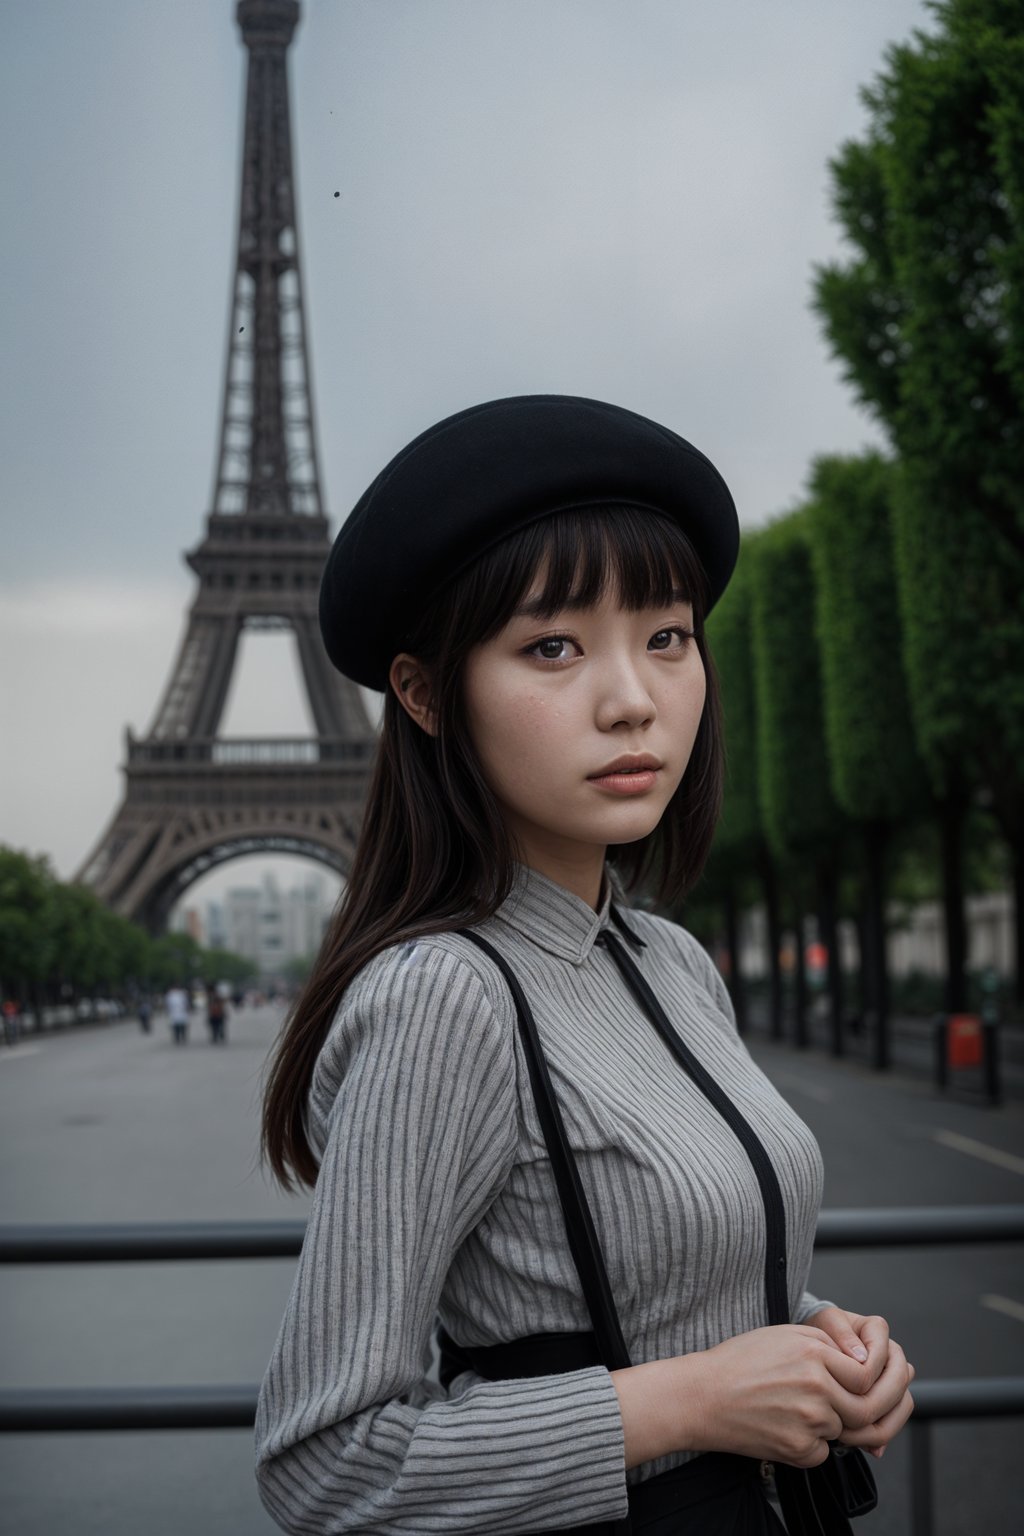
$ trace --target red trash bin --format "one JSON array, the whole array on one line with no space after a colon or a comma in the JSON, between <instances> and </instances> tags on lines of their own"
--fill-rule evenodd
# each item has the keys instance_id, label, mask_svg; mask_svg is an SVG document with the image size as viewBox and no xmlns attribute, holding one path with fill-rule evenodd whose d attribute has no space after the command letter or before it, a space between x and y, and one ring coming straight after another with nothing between
<instances>
[{"instance_id":1,"label":"red trash bin","mask_svg":"<svg viewBox=\"0 0 1024 1536\"><path fill-rule=\"evenodd\" d=\"M949 1015L947 1023L947 1057L949 1066L953 1068L978 1066L982 1064L983 1056L983 1040L980 1017L976 1015L968 1014Z\"/></svg>"}]
</instances>

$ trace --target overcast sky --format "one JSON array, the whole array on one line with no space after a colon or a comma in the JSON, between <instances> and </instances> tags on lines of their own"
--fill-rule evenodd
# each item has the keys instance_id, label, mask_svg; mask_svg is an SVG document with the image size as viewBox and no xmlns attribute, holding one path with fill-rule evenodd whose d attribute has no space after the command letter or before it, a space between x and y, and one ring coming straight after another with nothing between
<instances>
[{"instance_id":1,"label":"overcast sky","mask_svg":"<svg viewBox=\"0 0 1024 1536\"><path fill-rule=\"evenodd\" d=\"M839 378L809 307L813 265L842 250L829 208L828 157L865 126L857 89L878 72L886 45L932 23L922 0L306 0L289 59L300 234L325 500L336 523L396 449L436 419L476 401L512 393L567 392L609 399L659 419L708 452L730 483L746 528L799 500L811 456L880 440ZM201 539L212 483L233 264L245 57L230 0L0 0L0 155L3 211L0 636L0 841L50 855L59 874L70 878L117 806L123 729L147 730L171 665L194 582L180 555ZM308 727L286 636L247 636L224 728L229 734L302 732ZM237 866L212 878L222 886L250 873Z\"/></svg>"}]
</instances>

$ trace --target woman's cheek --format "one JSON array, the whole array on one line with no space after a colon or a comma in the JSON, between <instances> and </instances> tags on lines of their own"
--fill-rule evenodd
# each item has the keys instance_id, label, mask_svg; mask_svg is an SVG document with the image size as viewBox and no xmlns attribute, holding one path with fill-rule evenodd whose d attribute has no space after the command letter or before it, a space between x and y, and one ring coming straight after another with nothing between
<instances>
[{"instance_id":1,"label":"woman's cheek","mask_svg":"<svg viewBox=\"0 0 1024 1536\"><path fill-rule=\"evenodd\" d=\"M495 722L496 732L510 742L522 744L524 733L545 736L550 733L553 710L550 702L540 696L516 692L501 700L501 707Z\"/></svg>"},{"instance_id":2,"label":"woman's cheek","mask_svg":"<svg viewBox=\"0 0 1024 1536\"><path fill-rule=\"evenodd\" d=\"M549 774L553 758L561 755L558 744L558 722L549 703L531 696L524 697L520 695L504 700L503 707L492 712L487 754L493 774L498 780L522 791L532 786Z\"/></svg>"}]
</instances>

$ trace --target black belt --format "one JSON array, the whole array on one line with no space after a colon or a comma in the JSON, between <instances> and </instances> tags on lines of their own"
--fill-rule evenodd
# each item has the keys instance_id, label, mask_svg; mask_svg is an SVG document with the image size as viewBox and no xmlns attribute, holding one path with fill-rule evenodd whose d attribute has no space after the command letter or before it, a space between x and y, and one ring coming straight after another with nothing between
<instances>
[{"instance_id":1,"label":"black belt","mask_svg":"<svg viewBox=\"0 0 1024 1536\"><path fill-rule=\"evenodd\" d=\"M760 1478L761 1463L749 1458L721 1453L706 1453L628 1487L629 1513L626 1522L602 1522L560 1529L557 1536L613 1536L625 1529L637 1536L654 1536L679 1529L674 1517L682 1511L703 1508L687 1525L688 1533L720 1532L735 1536L756 1536L780 1530L764 1499ZM602 1364L594 1331L542 1333L490 1346L458 1346L442 1327L437 1333L441 1352L440 1380L446 1388L460 1371L470 1369L489 1381L557 1374ZM555 1536L556 1532L537 1532L531 1536Z\"/></svg>"}]
</instances>

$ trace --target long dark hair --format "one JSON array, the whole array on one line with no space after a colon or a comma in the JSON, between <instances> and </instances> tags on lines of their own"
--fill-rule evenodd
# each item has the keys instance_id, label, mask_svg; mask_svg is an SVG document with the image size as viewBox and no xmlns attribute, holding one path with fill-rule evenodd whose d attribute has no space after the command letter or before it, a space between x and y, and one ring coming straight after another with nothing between
<instances>
[{"instance_id":1,"label":"long dark hair","mask_svg":"<svg viewBox=\"0 0 1024 1536\"><path fill-rule=\"evenodd\" d=\"M607 506L554 513L501 540L436 593L400 646L423 662L433 681L438 732L433 737L412 721L389 688L371 784L349 881L308 981L285 1023L270 1062L263 1104L262 1154L283 1187L314 1183L319 1168L305 1131L305 1106L314 1067L343 993L358 972L383 949L400 941L485 921L509 894L515 875L516 852L473 749L463 699L463 667L469 651L501 631L538 574L542 608L552 616L571 602L595 604L612 582L625 609L669 605L680 589L693 605L695 640L706 671L706 698L688 767L657 828L645 839L609 849L608 857L629 889L649 885L660 902L676 903L693 887L705 864L720 811L723 775L721 714L717 682L704 637L707 581L695 551L678 525L659 515L629 507Z\"/></svg>"}]
</instances>

